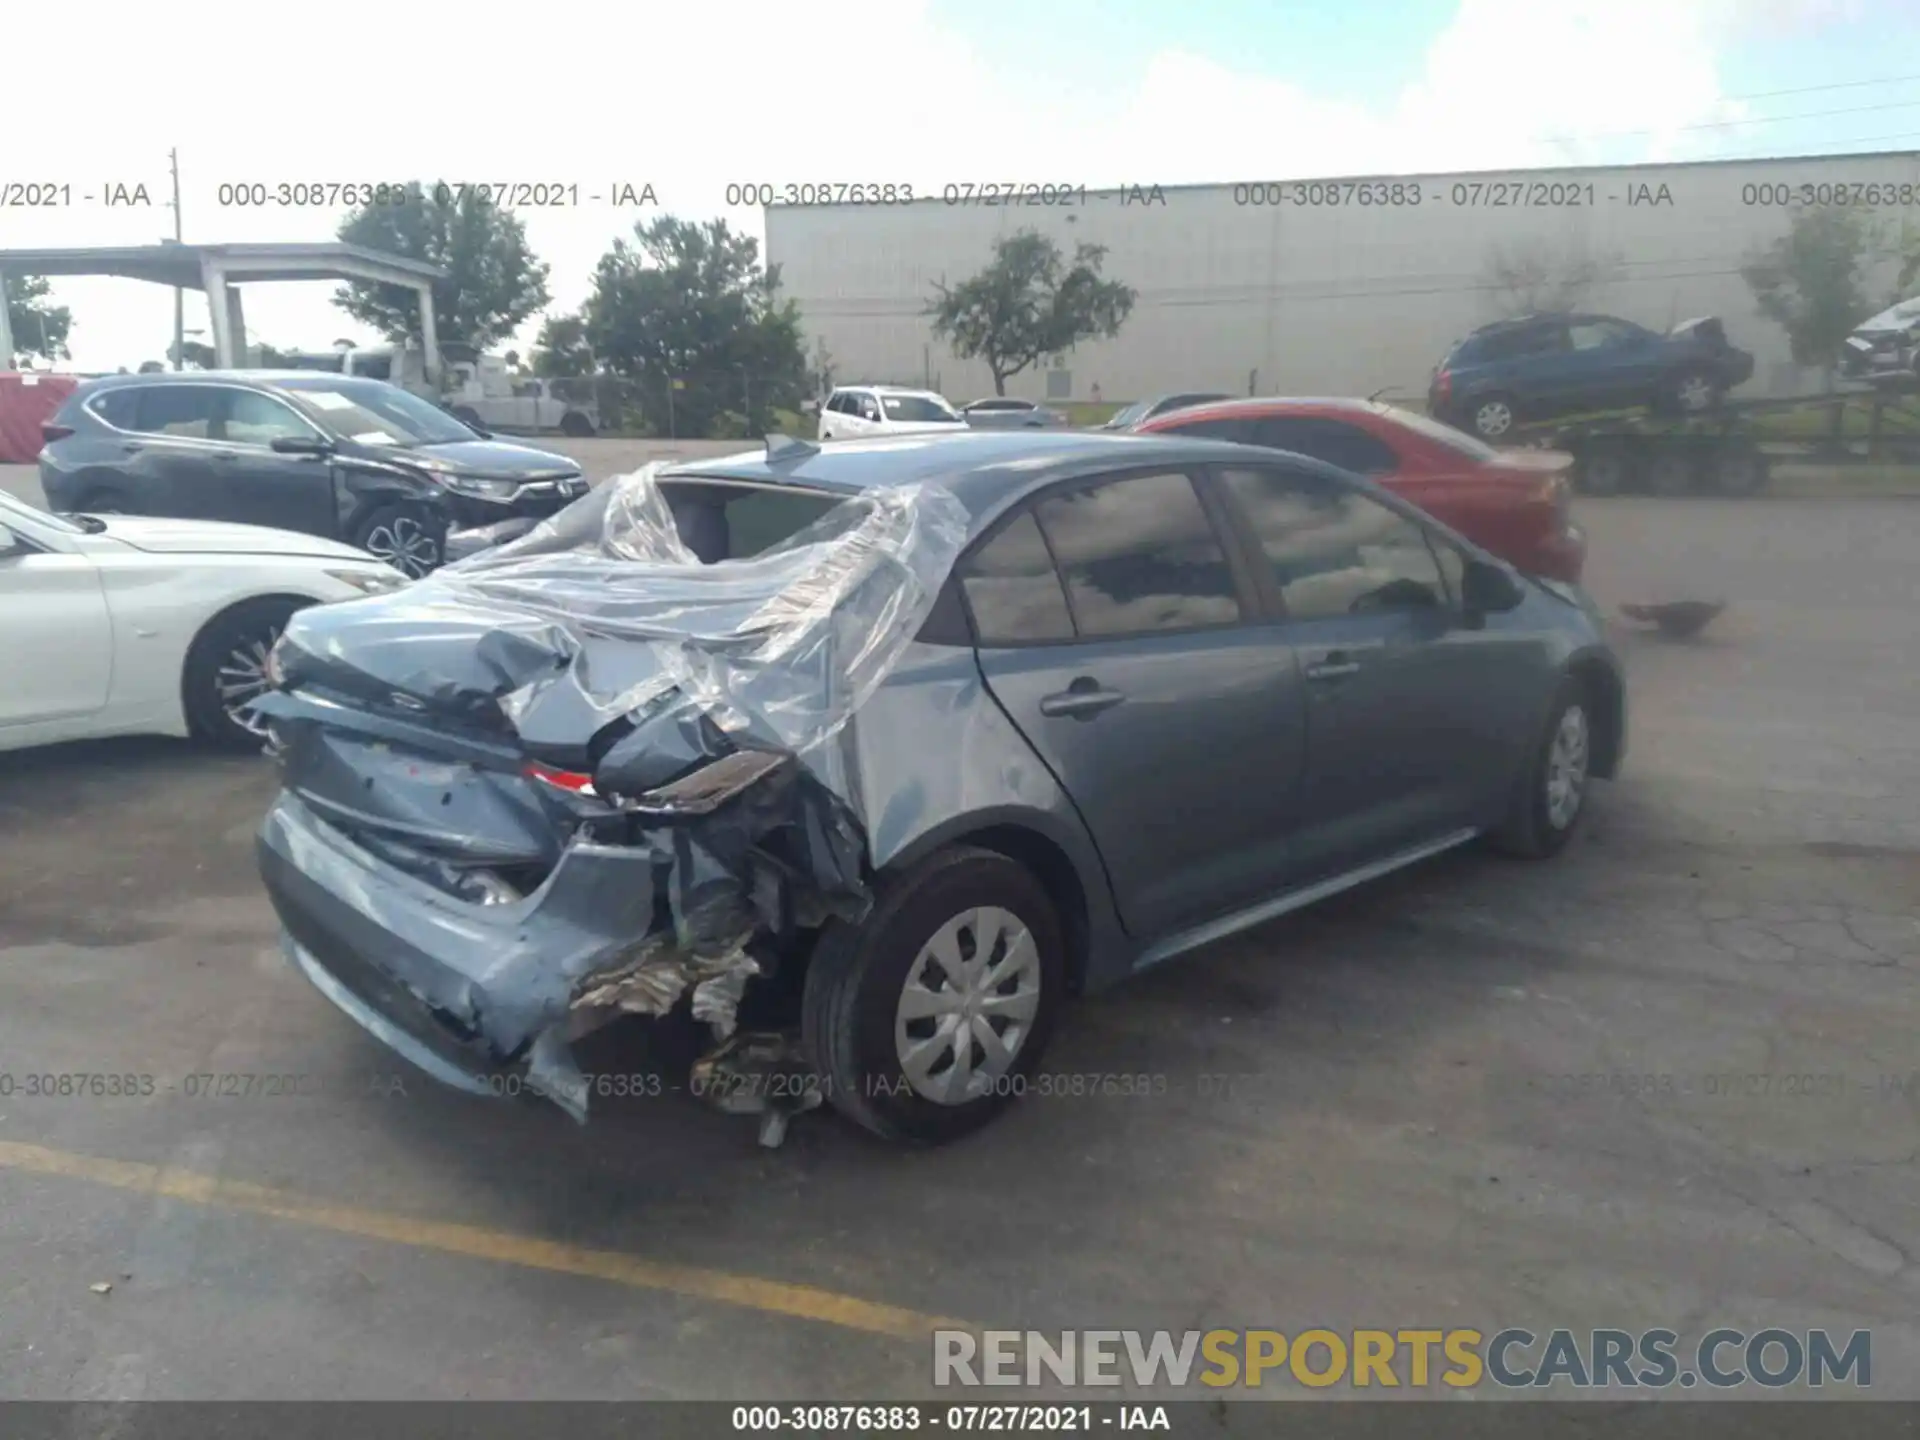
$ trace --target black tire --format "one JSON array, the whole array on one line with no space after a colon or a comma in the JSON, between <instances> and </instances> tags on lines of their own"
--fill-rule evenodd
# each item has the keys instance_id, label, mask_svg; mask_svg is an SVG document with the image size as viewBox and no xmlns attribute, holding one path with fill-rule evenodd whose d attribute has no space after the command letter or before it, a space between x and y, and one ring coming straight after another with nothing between
<instances>
[{"instance_id":1,"label":"black tire","mask_svg":"<svg viewBox=\"0 0 1920 1440\"><path fill-rule=\"evenodd\" d=\"M261 669L260 679L264 682L264 660L291 615L301 607L301 602L283 598L267 598L240 603L216 616L204 626L190 647L182 673L182 701L193 736L211 747L238 753L259 752L266 740L263 730L251 729L230 711L228 690L236 683L242 656Z\"/></svg>"},{"instance_id":2,"label":"black tire","mask_svg":"<svg viewBox=\"0 0 1920 1440\"><path fill-rule=\"evenodd\" d=\"M351 543L400 569L411 578L419 578L437 568L444 562L447 521L445 516L428 506L404 502L379 505L359 522L350 538Z\"/></svg>"},{"instance_id":3,"label":"black tire","mask_svg":"<svg viewBox=\"0 0 1920 1440\"><path fill-rule=\"evenodd\" d=\"M1713 457L1708 470L1709 483L1714 492L1723 496L1738 497L1755 494L1765 488L1769 479L1769 467L1765 453L1751 445L1727 445L1720 448Z\"/></svg>"},{"instance_id":4,"label":"black tire","mask_svg":"<svg viewBox=\"0 0 1920 1440\"><path fill-rule=\"evenodd\" d=\"M1699 488L1700 474L1696 456L1685 446L1668 445L1656 447L1646 460L1644 467L1644 482L1649 493L1666 498L1675 498L1693 493Z\"/></svg>"},{"instance_id":5,"label":"black tire","mask_svg":"<svg viewBox=\"0 0 1920 1440\"><path fill-rule=\"evenodd\" d=\"M1599 496L1617 495L1628 489L1635 478L1635 457L1631 448L1624 444L1597 443L1584 448L1580 452L1575 472L1575 487L1582 495Z\"/></svg>"},{"instance_id":6,"label":"black tire","mask_svg":"<svg viewBox=\"0 0 1920 1440\"><path fill-rule=\"evenodd\" d=\"M1544 859L1558 854L1567 845L1585 815L1592 782L1591 759L1597 705L1587 686L1576 676L1565 676L1556 691L1541 732L1516 783L1504 821L1486 837L1492 849L1515 858ZM1555 742L1570 711L1577 709L1583 717L1584 743L1577 796L1570 815L1557 815L1549 797L1549 777L1555 760Z\"/></svg>"},{"instance_id":7,"label":"black tire","mask_svg":"<svg viewBox=\"0 0 1920 1440\"><path fill-rule=\"evenodd\" d=\"M563 435L578 438L586 438L595 435L595 427L589 417L579 411L567 411L562 417L559 428Z\"/></svg>"},{"instance_id":8,"label":"black tire","mask_svg":"<svg viewBox=\"0 0 1920 1440\"><path fill-rule=\"evenodd\" d=\"M1508 438L1519 423L1519 407L1513 396L1497 392L1479 396L1461 407L1461 413L1469 432L1484 440L1491 442Z\"/></svg>"},{"instance_id":9,"label":"black tire","mask_svg":"<svg viewBox=\"0 0 1920 1440\"><path fill-rule=\"evenodd\" d=\"M482 428L478 413L469 407L461 406L453 409L451 413L455 419L468 426L475 429Z\"/></svg>"},{"instance_id":10,"label":"black tire","mask_svg":"<svg viewBox=\"0 0 1920 1440\"><path fill-rule=\"evenodd\" d=\"M1045 889L1029 870L1002 855L976 847L958 846L936 853L905 874L881 883L870 915L860 925L830 924L816 947L806 977L802 1009L802 1041L832 1104L850 1119L885 1139L933 1145L954 1140L986 1125L1025 1090L1051 1036L1066 990L1065 941L1059 918ZM1030 933L1038 959L1038 1006L1007 1071L982 1094L959 1103L939 1103L916 1092L902 1065L896 1041L897 1009L924 947L942 928L967 911L992 906L1009 912Z\"/></svg>"}]
</instances>

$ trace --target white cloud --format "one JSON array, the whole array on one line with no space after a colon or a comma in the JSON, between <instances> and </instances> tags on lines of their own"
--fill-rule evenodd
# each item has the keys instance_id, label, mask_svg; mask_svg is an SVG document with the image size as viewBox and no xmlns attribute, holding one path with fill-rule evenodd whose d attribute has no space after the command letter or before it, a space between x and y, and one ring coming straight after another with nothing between
<instances>
[{"instance_id":1,"label":"white cloud","mask_svg":"<svg viewBox=\"0 0 1920 1440\"><path fill-rule=\"evenodd\" d=\"M722 214L728 181L903 180L925 187L1016 167L1024 178L1111 184L1484 168L1694 153L1703 142L1680 127L1725 117L1715 62L1736 20L1734 0L1465 0L1403 93L1337 99L1175 49L1159 55L1129 84L1089 104L997 76L992 45L976 49L938 26L921 0L865 0L834 6L739 0L721 10L594 3L542 10L469 4L452 23L444 6L390 3L371 19L206 0L191 6L95 5L88 24L116 43L91 48L83 87L66 66L11 65L0 178L140 182L163 201L168 144L181 148L188 240L328 239L337 215L217 206L220 181L470 179L653 183L664 209L690 218ZM162 353L171 324L169 295L130 281L56 281L56 296L76 309L75 355L82 364L131 364ZM552 266L555 305L577 305L608 239L631 228L635 213L590 206L527 215L530 239ZM171 229L166 210L8 211L2 246L146 243ZM250 328L275 345L322 344L353 329L323 298L329 288L266 287L248 293ZM70 12L29 5L0 31L14 55L56 54L73 43ZM1552 137L1641 130L1653 135L1569 144ZM1781 15L1805 13L1817 0L1767 0ZM733 210L728 218L757 229L757 211Z\"/></svg>"}]
</instances>

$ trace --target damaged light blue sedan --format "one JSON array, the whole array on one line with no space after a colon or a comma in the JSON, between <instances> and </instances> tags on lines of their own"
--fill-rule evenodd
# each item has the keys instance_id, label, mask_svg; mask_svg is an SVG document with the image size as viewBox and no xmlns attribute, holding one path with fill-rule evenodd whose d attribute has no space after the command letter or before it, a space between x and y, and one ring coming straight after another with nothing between
<instances>
[{"instance_id":1,"label":"damaged light blue sedan","mask_svg":"<svg viewBox=\"0 0 1920 1440\"><path fill-rule=\"evenodd\" d=\"M1627 739L1622 674L1592 603L1571 587L1523 576L1380 488L1303 457L1206 441L1074 433L976 433L814 445L774 438L763 452L647 470L612 480L538 527L391 594L300 611L271 657L273 688L260 702L284 785L259 834L258 860L293 962L341 1011L443 1082L493 1095L507 1076L584 1120L593 1087L571 1047L609 1019L687 1015L711 1028L707 1094L750 1098L774 1144L789 1113L821 1098L883 1137L940 1142L977 1128L1022 1092L1069 997L1480 836L1524 857L1557 854L1577 828L1594 778L1616 773ZM728 1085L726 1076L770 1071L786 1085Z\"/></svg>"}]
</instances>

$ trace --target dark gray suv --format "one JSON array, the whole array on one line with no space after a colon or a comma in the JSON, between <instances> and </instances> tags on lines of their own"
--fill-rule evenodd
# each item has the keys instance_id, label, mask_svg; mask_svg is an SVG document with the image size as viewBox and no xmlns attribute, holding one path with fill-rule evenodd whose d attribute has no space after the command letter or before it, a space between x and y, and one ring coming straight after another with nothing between
<instances>
[{"instance_id":1,"label":"dark gray suv","mask_svg":"<svg viewBox=\"0 0 1920 1440\"><path fill-rule=\"evenodd\" d=\"M621 477L527 536L394 594L300 612L275 653L267 715L286 783L260 834L259 862L293 962L342 1010L434 1076L481 1095L542 1093L582 1119L598 1082L574 1060L572 1042L617 1015L691 1015L715 1035L691 1086L733 1109L823 1100L883 1136L940 1141L974 1128L1023 1092L1066 999L1480 836L1524 857L1558 853L1584 813L1590 777L1616 773L1626 738L1623 678L1592 604L1571 587L1527 578L1381 489L1303 457L1208 441L1017 431L781 448Z\"/></svg>"},{"instance_id":2,"label":"dark gray suv","mask_svg":"<svg viewBox=\"0 0 1920 1440\"><path fill-rule=\"evenodd\" d=\"M563 456L492 438L414 394L383 381L310 372L208 372L109 377L79 387L42 430L46 442L38 461L48 506L62 512L123 513L246 523L312 534L356 545L417 578L440 564L448 530L553 514L588 489L579 465Z\"/></svg>"}]
</instances>

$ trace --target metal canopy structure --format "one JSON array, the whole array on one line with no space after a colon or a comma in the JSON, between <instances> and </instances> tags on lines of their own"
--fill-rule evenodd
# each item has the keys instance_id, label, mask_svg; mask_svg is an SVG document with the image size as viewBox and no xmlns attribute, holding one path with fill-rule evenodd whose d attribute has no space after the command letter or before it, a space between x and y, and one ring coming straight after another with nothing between
<instances>
[{"instance_id":1,"label":"metal canopy structure","mask_svg":"<svg viewBox=\"0 0 1920 1440\"><path fill-rule=\"evenodd\" d=\"M110 276L136 279L180 289L199 289L208 297L217 360L221 368L242 368L245 354L245 327L240 285L295 281L354 280L391 284L414 290L420 296L421 338L428 378L437 382L441 372L433 300L433 282L447 278L444 268L359 246L338 243L212 244L165 243L139 246L0 250L0 282L8 274L27 276ZM4 306L0 306L0 360L10 360L14 343Z\"/></svg>"}]
</instances>

